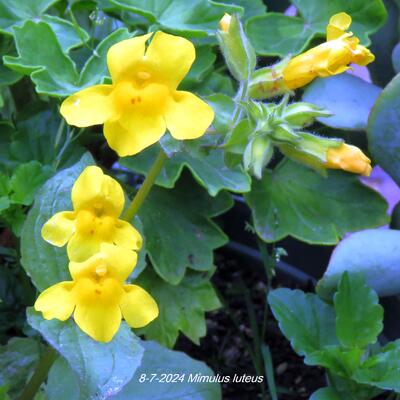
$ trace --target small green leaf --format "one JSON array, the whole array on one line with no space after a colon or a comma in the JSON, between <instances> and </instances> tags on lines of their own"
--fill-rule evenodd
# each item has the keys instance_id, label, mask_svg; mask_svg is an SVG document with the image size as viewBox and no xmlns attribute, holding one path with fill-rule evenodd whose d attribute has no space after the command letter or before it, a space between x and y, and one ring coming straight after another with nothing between
<instances>
[{"instance_id":1,"label":"small green leaf","mask_svg":"<svg viewBox=\"0 0 400 400\"><path fill-rule=\"evenodd\" d=\"M289 235L306 242L318 244L336 244L346 233L384 225L388 220L386 213L387 205L383 198L375 192L359 182L358 177L341 171L330 171L327 177L322 176L310 169L285 159L272 171L265 171L261 180L253 181L252 190L244 196L252 210L255 228L259 236L267 242L275 242Z\"/></svg>"},{"instance_id":2,"label":"small green leaf","mask_svg":"<svg viewBox=\"0 0 400 400\"><path fill-rule=\"evenodd\" d=\"M21 263L37 288L41 291L58 282L71 279L68 270L68 260L65 248L58 248L47 243L41 236L41 231L42 227L47 220L57 212L72 209L71 198L71 191L73 184L85 167L94 163L93 159L89 153L86 153L78 163L69 168L63 170L47 181L39 191L36 197L34 205L30 211L27 218L22 231L21 242Z\"/></svg>"},{"instance_id":3,"label":"small green leaf","mask_svg":"<svg viewBox=\"0 0 400 400\"><path fill-rule=\"evenodd\" d=\"M12 396L12 398L17 398L18 396L24 388L28 379L31 375L40 357L40 344L35 340L28 338L22 338L14 337L5 345L0 346L0 386L8 386L8 394Z\"/></svg>"},{"instance_id":4,"label":"small green leaf","mask_svg":"<svg viewBox=\"0 0 400 400\"><path fill-rule=\"evenodd\" d=\"M357 77L349 74L343 74L335 76L316 80L307 87L303 95L303 100L330 111L333 115L329 117L320 117L316 119L326 125L334 128L350 130L365 130L367 126L369 114L376 100L381 92L380 88Z\"/></svg>"},{"instance_id":5,"label":"small green leaf","mask_svg":"<svg viewBox=\"0 0 400 400\"><path fill-rule=\"evenodd\" d=\"M54 319L50 321L43 319L40 313L35 312L33 308L29 308L27 314L28 323L43 336L45 340L65 358L78 379L81 398L88 399L105 399L119 392L125 384L131 380L141 362L143 350L138 338L133 334L127 325L123 323L111 342L107 343L96 342L79 329L72 319L62 322Z\"/></svg>"},{"instance_id":6,"label":"small green leaf","mask_svg":"<svg viewBox=\"0 0 400 400\"><path fill-rule=\"evenodd\" d=\"M152 24L158 23L162 28L182 34L188 34L192 37L196 36L201 37L210 35L214 35L218 27L218 23L224 14L243 13L243 8L233 5L224 4L210 0L191 0L189 8L186 0L159 0L156 2L144 2L140 0L110 0L112 4L144 17Z\"/></svg>"},{"instance_id":7,"label":"small green leaf","mask_svg":"<svg viewBox=\"0 0 400 400\"><path fill-rule=\"evenodd\" d=\"M198 273L188 272L178 285L172 285L166 282L159 277L149 267L140 276L136 282L140 286L146 289L156 300L160 310L159 317L140 331L149 339L154 340L172 349L177 339L180 331L197 344L199 344L199 339L205 336L206 330L205 312L214 310L220 307L220 303L216 294L208 277L204 277Z\"/></svg>"},{"instance_id":8,"label":"small green leaf","mask_svg":"<svg viewBox=\"0 0 400 400\"><path fill-rule=\"evenodd\" d=\"M398 95L400 88L400 75L397 75L383 90L371 112L368 123L367 131L368 135L369 148L375 161L395 180L397 184L400 184L400 135L398 135L398 127L400 123L400 96Z\"/></svg>"},{"instance_id":9,"label":"small green leaf","mask_svg":"<svg viewBox=\"0 0 400 400\"><path fill-rule=\"evenodd\" d=\"M345 400L340 397L340 395L332 388L328 387L326 388L318 389L317 391L313 393L309 400Z\"/></svg>"},{"instance_id":10,"label":"small green leaf","mask_svg":"<svg viewBox=\"0 0 400 400\"><path fill-rule=\"evenodd\" d=\"M213 250L225 244L228 239L217 225L210 219L224 212L231 207L232 203L231 197L225 191L213 199L190 179L181 179L173 190L169 190L154 187L139 212L139 216L143 224L144 234L146 241L147 252L157 273L165 280L172 284L177 284L184 278L186 267L199 271L209 271L213 266ZM172 229L174 234L170 235Z\"/></svg>"},{"instance_id":11,"label":"small green leaf","mask_svg":"<svg viewBox=\"0 0 400 400\"><path fill-rule=\"evenodd\" d=\"M318 351L322 350L327 346L337 345L338 343L335 333L335 316L333 308L325 303L313 294L306 294L299 290L292 290L284 288L271 291L268 297L268 302L276 319L278 320L280 328L283 333L290 342L293 348L299 355L306 356L306 363L308 356Z\"/></svg>"},{"instance_id":12,"label":"small green leaf","mask_svg":"<svg viewBox=\"0 0 400 400\"><path fill-rule=\"evenodd\" d=\"M208 149L208 137L203 140L191 141L186 141L182 146L182 150L167 160L159 176L155 182L159 185L168 188L174 187L182 172L185 167L189 169L198 183L208 190L210 196L215 196L221 191L225 189L234 192L244 193L250 190L250 178L240 165L229 169L224 162L224 154L223 150L219 148L214 148L213 142ZM120 160L121 164L131 170L145 174L148 172L156 157L159 152L159 145L155 145L133 157L127 157Z\"/></svg>"},{"instance_id":13,"label":"small green leaf","mask_svg":"<svg viewBox=\"0 0 400 400\"><path fill-rule=\"evenodd\" d=\"M346 347L355 347L364 348L371 344L375 343L383 328L383 308L379 304L379 299L375 291L367 286L362 275L345 272L342 276L337 292L334 298L334 302L336 314L336 330L337 336L341 344Z\"/></svg>"},{"instance_id":14,"label":"small green leaf","mask_svg":"<svg viewBox=\"0 0 400 400\"><path fill-rule=\"evenodd\" d=\"M326 27L331 17L336 13L345 12L349 14L353 20L350 30L360 39L362 44L366 45L370 43L368 36L378 30L385 22L387 15L385 8L381 0L371 0L367 3L363 0L332 0L322 2L318 0L293 0L292 2L296 7L301 17L291 17L277 13L268 13L263 16L256 16L249 19L246 27L249 36L258 53L264 55L286 56L290 53L296 54L302 51L312 39L325 35Z\"/></svg>"}]
</instances>

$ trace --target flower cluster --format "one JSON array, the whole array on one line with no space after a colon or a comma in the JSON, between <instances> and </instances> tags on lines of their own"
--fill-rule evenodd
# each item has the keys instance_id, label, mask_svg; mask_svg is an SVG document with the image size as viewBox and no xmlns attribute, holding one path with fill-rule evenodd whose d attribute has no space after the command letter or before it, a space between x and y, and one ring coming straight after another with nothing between
<instances>
[{"instance_id":1,"label":"flower cluster","mask_svg":"<svg viewBox=\"0 0 400 400\"><path fill-rule=\"evenodd\" d=\"M103 173L101 169L95 166L89 166L81 174L74 184L71 195L74 210L59 212L46 222L42 230L42 236L48 242L59 247L68 243L67 250L70 261L69 268L73 280L55 284L41 293L35 304L35 309L42 312L45 319L56 318L63 321L69 318L73 312L75 321L80 328L94 339L103 342L109 342L118 330L122 317L134 328L143 327L158 316L158 307L153 298L144 290L138 286L124 284L136 265L137 255L135 251L140 249L142 242L141 236L131 224L118 218L124 207L124 193L118 182Z\"/></svg>"}]
</instances>

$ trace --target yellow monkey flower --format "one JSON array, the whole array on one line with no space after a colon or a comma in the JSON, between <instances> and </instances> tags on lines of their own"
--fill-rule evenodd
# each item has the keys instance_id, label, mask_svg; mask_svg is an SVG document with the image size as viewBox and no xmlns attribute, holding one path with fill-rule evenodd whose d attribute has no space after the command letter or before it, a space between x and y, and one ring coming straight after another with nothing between
<instances>
[{"instance_id":1,"label":"yellow monkey flower","mask_svg":"<svg viewBox=\"0 0 400 400\"><path fill-rule=\"evenodd\" d=\"M107 55L107 62L113 85L98 85L84 89L67 98L62 104L60 112L70 125L85 127L98 124L104 124L104 135L110 147L122 157L135 154L158 141L168 128L174 139L194 139L203 135L214 119L213 109L205 102L190 92L176 90L178 86L188 72L195 59L195 48L189 40L158 31L154 35L150 44L146 49L146 43L153 34L148 34L121 41L110 48Z\"/></svg>"},{"instance_id":2,"label":"yellow monkey flower","mask_svg":"<svg viewBox=\"0 0 400 400\"><path fill-rule=\"evenodd\" d=\"M44 318L48 320L55 318L65 322L74 313L75 322L84 332L94 339L101 342L109 342L118 331L122 317L132 328L144 327L158 316L158 307L152 296L139 286L124 283L132 271L137 261L137 256L135 252L109 244L103 243L100 247L99 252L84 262L70 262L69 269L73 280L58 283L50 287L40 294L34 306L37 311L42 312Z\"/></svg>"},{"instance_id":3,"label":"yellow monkey flower","mask_svg":"<svg viewBox=\"0 0 400 400\"><path fill-rule=\"evenodd\" d=\"M63 211L57 213L45 223L42 229L42 237L48 242L56 246L61 247L68 243L67 250L70 261L83 261L99 251L102 242L112 243L124 248L136 250L140 249L142 242L142 238L136 229L128 222L118 219L123 209L125 200L123 190L117 181L103 173L98 166L88 166L81 174L76 181L72 189L71 196L74 211Z\"/></svg>"},{"instance_id":4,"label":"yellow monkey flower","mask_svg":"<svg viewBox=\"0 0 400 400\"><path fill-rule=\"evenodd\" d=\"M341 12L331 17L327 29L327 41L324 43L309 50L304 53L297 56L290 60L283 71L284 82L287 89L295 89L304 86L313 80L318 77L327 77L333 75L339 74L350 68L348 64L353 63L364 66L374 61L375 57L367 48L359 44L359 39L350 32L345 31L350 27L352 20L348 14Z\"/></svg>"},{"instance_id":5,"label":"yellow monkey flower","mask_svg":"<svg viewBox=\"0 0 400 400\"><path fill-rule=\"evenodd\" d=\"M326 168L337 169L341 169L366 176L370 176L372 169L371 165L371 161L358 147L350 145L343 144L339 147L335 148L330 148L327 153L327 157Z\"/></svg>"}]
</instances>

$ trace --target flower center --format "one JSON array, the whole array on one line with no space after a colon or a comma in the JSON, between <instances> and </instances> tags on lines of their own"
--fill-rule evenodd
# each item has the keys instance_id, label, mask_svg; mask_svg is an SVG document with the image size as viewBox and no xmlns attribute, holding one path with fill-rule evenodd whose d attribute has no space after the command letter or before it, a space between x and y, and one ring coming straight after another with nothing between
<instances>
[{"instance_id":1,"label":"flower center","mask_svg":"<svg viewBox=\"0 0 400 400\"><path fill-rule=\"evenodd\" d=\"M106 240L113 234L115 227L116 222L116 218L103 214L103 209L98 209L94 208L94 211L82 210L78 211L77 217L76 228L77 232L85 236L93 237L94 236L99 237Z\"/></svg>"}]
</instances>

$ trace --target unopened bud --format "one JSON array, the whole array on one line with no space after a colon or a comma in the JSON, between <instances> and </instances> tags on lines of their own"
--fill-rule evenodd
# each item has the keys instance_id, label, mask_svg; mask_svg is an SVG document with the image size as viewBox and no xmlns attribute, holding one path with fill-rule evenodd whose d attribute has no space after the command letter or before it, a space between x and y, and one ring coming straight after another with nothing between
<instances>
[{"instance_id":1,"label":"unopened bud","mask_svg":"<svg viewBox=\"0 0 400 400\"><path fill-rule=\"evenodd\" d=\"M312 104L304 102L299 102L297 103L293 103L286 107L284 111L283 116L286 122L295 127L302 128L310 125L314 122L316 118L321 117L328 117L333 114L329 111Z\"/></svg>"},{"instance_id":2,"label":"unopened bud","mask_svg":"<svg viewBox=\"0 0 400 400\"><path fill-rule=\"evenodd\" d=\"M220 30L227 33L229 31L231 20L232 18L230 14L225 13L224 15L219 22L219 26Z\"/></svg>"}]
</instances>

